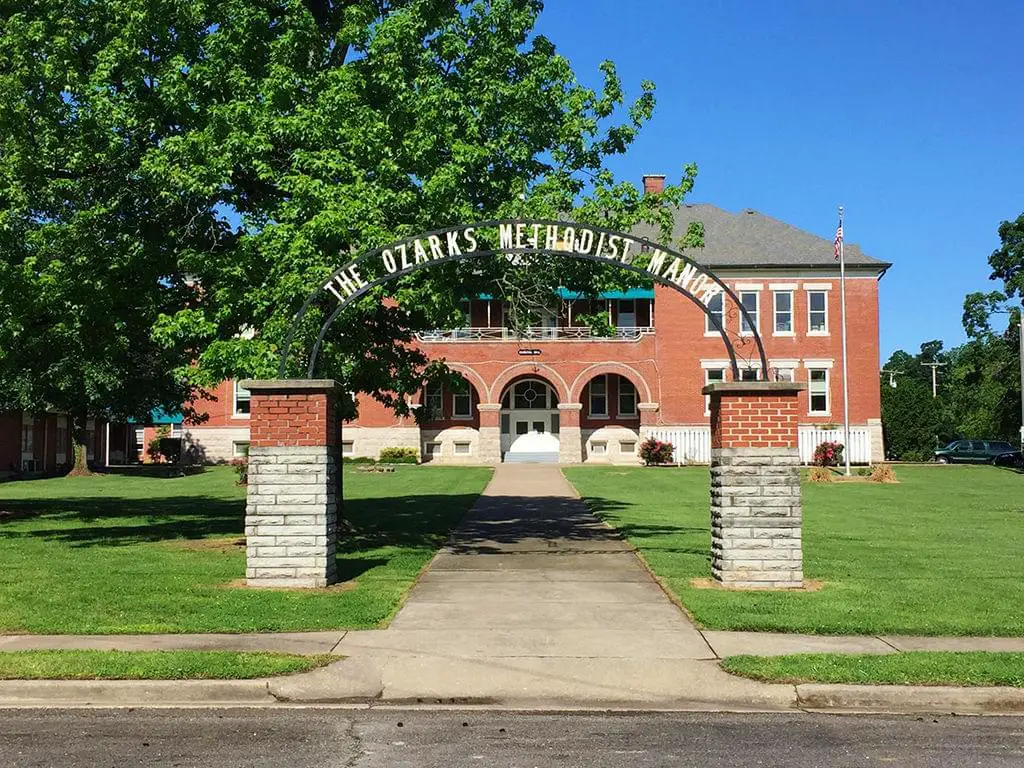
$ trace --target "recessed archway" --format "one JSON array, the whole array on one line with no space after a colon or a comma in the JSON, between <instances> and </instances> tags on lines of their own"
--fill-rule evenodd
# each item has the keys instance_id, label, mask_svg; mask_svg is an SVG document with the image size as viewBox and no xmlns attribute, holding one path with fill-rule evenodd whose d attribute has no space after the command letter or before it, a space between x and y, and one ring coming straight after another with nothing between
<instances>
[{"instance_id":1,"label":"recessed archway","mask_svg":"<svg viewBox=\"0 0 1024 768\"><path fill-rule=\"evenodd\" d=\"M560 454L561 414L558 407L561 401L555 386L548 380L533 374L526 374L511 380L502 390L500 398L500 454L503 462L517 463L530 462L558 463Z\"/></svg>"}]
</instances>

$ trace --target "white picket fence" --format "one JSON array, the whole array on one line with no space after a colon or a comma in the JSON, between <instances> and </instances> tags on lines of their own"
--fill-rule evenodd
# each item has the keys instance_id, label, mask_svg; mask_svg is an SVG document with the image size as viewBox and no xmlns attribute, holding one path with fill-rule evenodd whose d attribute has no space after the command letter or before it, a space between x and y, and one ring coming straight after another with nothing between
<instances>
[{"instance_id":1,"label":"white picket fence","mask_svg":"<svg viewBox=\"0 0 1024 768\"><path fill-rule=\"evenodd\" d=\"M674 447L673 461L677 464L710 464L711 452L710 426L682 426L680 427L659 427L647 429L645 434L658 440L671 443ZM816 447L826 441L844 443L842 429L827 430L808 426L800 426L798 430L798 445L801 462L805 464L811 464ZM850 427L850 461L855 464L870 464L871 456L871 440L869 430L861 427Z\"/></svg>"},{"instance_id":2,"label":"white picket fence","mask_svg":"<svg viewBox=\"0 0 1024 768\"><path fill-rule=\"evenodd\" d=\"M673 461L677 464L710 464L711 454L711 438L710 427L702 426L685 427L678 427L652 428L647 431L647 435L663 442L669 442L674 446Z\"/></svg>"},{"instance_id":3,"label":"white picket fence","mask_svg":"<svg viewBox=\"0 0 1024 768\"><path fill-rule=\"evenodd\" d=\"M815 449L823 442L829 441L844 444L843 428L828 430L812 427L800 427L798 433L798 445L801 461L804 465L812 463ZM871 437L868 428L851 427L848 447L851 464L871 464Z\"/></svg>"}]
</instances>

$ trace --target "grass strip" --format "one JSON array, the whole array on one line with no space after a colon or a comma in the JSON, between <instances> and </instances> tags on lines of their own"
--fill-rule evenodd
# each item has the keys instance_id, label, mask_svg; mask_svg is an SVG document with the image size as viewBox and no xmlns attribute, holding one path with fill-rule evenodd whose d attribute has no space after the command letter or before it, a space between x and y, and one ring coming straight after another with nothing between
<instances>
[{"instance_id":1,"label":"grass strip","mask_svg":"<svg viewBox=\"0 0 1024 768\"><path fill-rule=\"evenodd\" d=\"M340 658L329 654L300 655L264 652L200 651L21 650L0 653L0 680L177 680L200 679L250 679L291 674L321 667Z\"/></svg>"},{"instance_id":2,"label":"grass strip","mask_svg":"<svg viewBox=\"0 0 1024 768\"><path fill-rule=\"evenodd\" d=\"M760 656L746 655L727 657L721 663L722 669L736 675L761 681L781 683L818 683L1024 687L1024 652L935 652L917 651L882 655L868 654L799 654L780 656Z\"/></svg>"}]
</instances>

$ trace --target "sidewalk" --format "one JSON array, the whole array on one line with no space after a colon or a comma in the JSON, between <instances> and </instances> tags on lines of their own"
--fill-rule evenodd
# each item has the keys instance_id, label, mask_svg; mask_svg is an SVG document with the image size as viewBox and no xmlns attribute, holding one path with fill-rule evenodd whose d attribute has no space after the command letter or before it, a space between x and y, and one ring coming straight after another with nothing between
<instances>
[{"instance_id":1,"label":"sidewalk","mask_svg":"<svg viewBox=\"0 0 1024 768\"><path fill-rule=\"evenodd\" d=\"M206 686L211 703L246 702L251 705L293 702L480 705L549 709L668 709L758 711L809 709L903 711L1024 711L1024 690L763 684L728 675L717 666L718 658L739 654L773 655L805 652L892 653L908 650L1024 650L1024 638L837 637L697 630L659 586L620 535L591 514L555 465L502 465L467 518L420 579L387 630L233 635L55 636L0 636L0 651L41 648L266 650L343 655L345 660L313 672L273 680L204 682L54 682L0 681L0 704L119 703L198 703Z\"/></svg>"}]
</instances>

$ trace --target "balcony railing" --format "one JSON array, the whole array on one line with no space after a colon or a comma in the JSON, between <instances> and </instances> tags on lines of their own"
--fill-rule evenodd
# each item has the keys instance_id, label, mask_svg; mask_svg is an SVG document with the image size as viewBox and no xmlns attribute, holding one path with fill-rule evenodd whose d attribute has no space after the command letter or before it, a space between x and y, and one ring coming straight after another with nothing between
<instances>
[{"instance_id":1,"label":"balcony railing","mask_svg":"<svg viewBox=\"0 0 1024 768\"><path fill-rule=\"evenodd\" d=\"M417 333L416 337L420 342L438 343L471 342L518 341L526 340L535 342L548 341L635 341L644 336L654 334L654 327L624 327L614 328L611 336L598 336L588 327L529 327L518 332L507 328L474 328L442 329Z\"/></svg>"}]
</instances>

